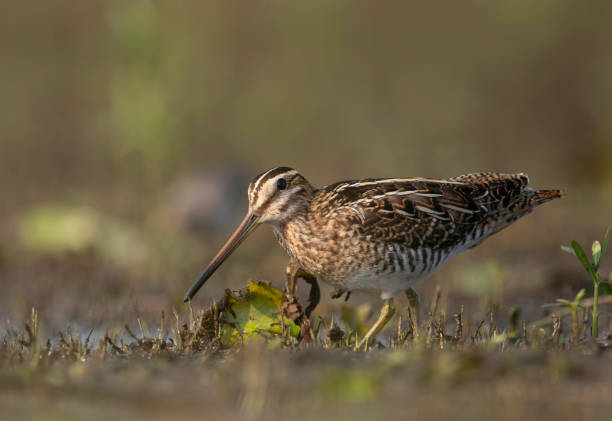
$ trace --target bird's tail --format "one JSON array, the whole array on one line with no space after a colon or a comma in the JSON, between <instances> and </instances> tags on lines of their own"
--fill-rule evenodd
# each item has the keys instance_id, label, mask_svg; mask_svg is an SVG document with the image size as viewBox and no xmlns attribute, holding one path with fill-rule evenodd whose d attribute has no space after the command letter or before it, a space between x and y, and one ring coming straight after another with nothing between
<instances>
[{"instance_id":1,"label":"bird's tail","mask_svg":"<svg viewBox=\"0 0 612 421\"><path fill-rule=\"evenodd\" d=\"M536 190L535 193L534 201L537 205L542 204L555 199L565 197L565 190L554 190Z\"/></svg>"}]
</instances>

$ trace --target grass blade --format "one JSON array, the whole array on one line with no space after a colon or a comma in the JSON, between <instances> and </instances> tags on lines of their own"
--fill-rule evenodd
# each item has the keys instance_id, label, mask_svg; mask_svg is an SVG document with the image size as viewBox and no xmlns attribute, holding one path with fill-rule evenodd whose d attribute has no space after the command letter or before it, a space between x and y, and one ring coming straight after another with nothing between
<instances>
[{"instance_id":1,"label":"grass blade","mask_svg":"<svg viewBox=\"0 0 612 421\"><path fill-rule=\"evenodd\" d=\"M586 294L586 291L583 287L577 294L575 297L574 302L574 303L578 303L583 299Z\"/></svg>"}]
</instances>

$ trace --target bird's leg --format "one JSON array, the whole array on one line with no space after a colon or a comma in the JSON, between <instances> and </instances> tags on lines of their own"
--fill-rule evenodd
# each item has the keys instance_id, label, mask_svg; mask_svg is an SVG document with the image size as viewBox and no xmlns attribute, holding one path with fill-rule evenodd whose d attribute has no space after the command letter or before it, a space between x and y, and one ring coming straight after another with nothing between
<instances>
[{"instance_id":1,"label":"bird's leg","mask_svg":"<svg viewBox=\"0 0 612 421\"><path fill-rule=\"evenodd\" d=\"M310 342L312 338L310 331L311 325L310 316L312 312L316 307L320 301L320 289L316 277L308 272L300 268L297 272L296 278L301 278L310 284L308 303L304 311L304 317L301 318L300 323L301 324L300 339L306 339L306 342Z\"/></svg>"},{"instance_id":2,"label":"bird's leg","mask_svg":"<svg viewBox=\"0 0 612 421\"><path fill-rule=\"evenodd\" d=\"M298 278L304 279L311 287L309 294L308 304L304 312L308 318L312 312L320 302L320 289L316 277L303 269L296 262L292 260L286 269L287 281L285 291L288 295L297 299L297 294L298 286L297 282Z\"/></svg>"},{"instance_id":3,"label":"bird's leg","mask_svg":"<svg viewBox=\"0 0 612 421\"><path fill-rule=\"evenodd\" d=\"M389 299L385 299L384 304L380 312L379 316L377 320L357 346L357 348L361 348L363 346L367 347L367 345L384 327L389 321L392 317L395 311L394 303L392 298L387 298Z\"/></svg>"},{"instance_id":4,"label":"bird's leg","mask_svg":"<svg viewBox=\"0 0 612 421\"><path fill-rule=\"evenodd\" d=\"M284 315L297 323L301 320L304 313L302 306L297 299L297 291L298 287L297 283L299 267L295 261L291 261L286 270L287 279L285 289L284 291L286 299L281 306L281 310Z\"/></svg>"},{"instance_id":5,"label":"bird's leg","mask_svg":"<svg viewBox=\"0 0 612 421\"><path fill-rule=\"evenodd\" d=\"M406 296L407 296L411 312L411 316L414 323L415 332L415 336L418 336L418 332L420 319L420 302L418 294L411 287L405 291Z\"/></svg>"},{"instance_id":6,"label":"bird's leg","mask_svg":"<svg viewBox=\"0 0 612 421\"><path fill-rule=\"evenodd\" d=\"M297 296L297 284L298 272L300 269L299 265L292 259L289 264L286 268L286 275L287 279L285 289L285 293L292 296Z\"/></svg>"},{"instance_id":7,"label":"bird's leg","mask_svg":"<svg viewBox=\"0 0 612 421\"><path fill-rule=\"evenodd\" d=\"M299 270L298 276L305 280L311 286L308 300L308 304L304 312L307 318L309 318L312 312L320 302L320 289L316 277L302 269Z\"/></svg>"},{"instance_id":8,"label":"bird's leg","mask_svg":"<svg viewBox=\"0 0 612 421\"><path fill-rule=\"evenodd\" d=\"M291 261L286 270L287 277L287 281L285 290L288 300L283 306L284 313L301 326L300 342L302 338L310 338L310 316L312 312L316 307L320 301L320 289L316 277L303 269L295 261ZM297 299L297 291L298 287L297 282L298 278L301 278L311 285L309 295L307 308L302 313L302 308Z\"/></svg>"}]
</instances>

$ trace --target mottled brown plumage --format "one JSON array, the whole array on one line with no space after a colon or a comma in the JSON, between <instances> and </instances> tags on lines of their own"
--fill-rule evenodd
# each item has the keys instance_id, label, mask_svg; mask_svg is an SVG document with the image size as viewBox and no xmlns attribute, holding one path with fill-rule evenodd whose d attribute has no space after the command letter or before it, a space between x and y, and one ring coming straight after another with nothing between
<instances>
[{"instance_id":1,"label":"mottled brown plumage","mask_svg":"<svg viewBox=\"0 0 612 421\"><path fill-rule=\"evenodd\" d=\"M438 268L451 257L478 244L531 211L537 206L562 195L560 190L535 190L527 186L529 179L523 174L482 173L463 175L445 180L418 178L393 178L344 181L317 189L295 170L279 166L257 176L249 185L249 212L241 226L215 258L187 294L186 299L190 299L204 282L255 226L263 222L271 225L279 242L299 267L341 290L351 291L360 290L380 292L383 299L389 300ZM370 331L366 341L377 332Z\"/></svg>"}]
</instances>

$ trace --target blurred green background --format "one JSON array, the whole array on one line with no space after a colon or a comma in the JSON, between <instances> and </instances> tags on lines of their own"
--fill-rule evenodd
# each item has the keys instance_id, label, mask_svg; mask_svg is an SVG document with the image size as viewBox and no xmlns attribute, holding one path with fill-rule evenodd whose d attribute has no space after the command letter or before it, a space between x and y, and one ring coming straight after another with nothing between
<instances>
[{"instance_id":1,"label":"blurred green background","mask_svg":"<svg viewBox=\"0 0 612 421\"><path fill-rule=\"evenodd\" d=\"M488 302L539 306L548 299L575 293L585 280L576 262L558 249L573 238L584 242L601 237L612 218L612 3L605 1L582 3L560 1L466 2L445 1L432 3L327 0L303 2L144 1L74 2L7 2L0 17L0 274L0 318L21 318L32 305L55 318L50 325L76 320L88 326L138 313L148 318L181 303L182 295L246 212L246 185L255 174L277 165L293 166L319 187L342 179L400 176L449 177L463 173L490 170L529 173L534 187L567 189L568 198L547 205L473 251L459 257L418 288L428 298L433 287L440 284L447 295L484 312ZM226 287L241 288L248 278L270 279L281 288L286 257L267 228L257 231L206 285L196 302L206 304ZM377 297L358 296L354 299L378 304ZM324 298L322 308L341 305Z\"/></svg>"}]
</instances>

